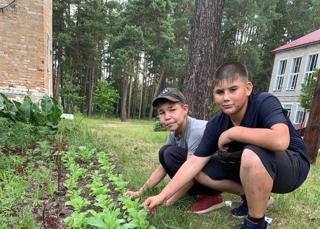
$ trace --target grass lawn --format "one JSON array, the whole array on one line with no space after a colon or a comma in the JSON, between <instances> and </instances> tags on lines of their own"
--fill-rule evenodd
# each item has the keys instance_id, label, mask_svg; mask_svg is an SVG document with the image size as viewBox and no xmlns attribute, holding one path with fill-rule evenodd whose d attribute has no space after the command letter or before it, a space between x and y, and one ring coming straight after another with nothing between
<instances>
[{"instance_id":1,"label":"grass lawn","mask_svg":"<svg viewBox=\"0 0 320 229\"><path fill-rule=\"evenodd\" d=\"M133 189L138 189L145 181L158 164L158 150L165 142L168 132L153 132L153 122L136 120L123 123L116 119L84 119L91 130L95 131L97 143L105 149L113 159L119 170L129 182L129 186ZM283 195L271 194L275 201L269 208L267 215L273 219L272 228L299 229L305 228L312 229L320 229L320 165L313 165L308 178L304 184L297 190L291 193ZM183 229L206 228L232 228L241 224L241 220L233 218L229 212L231 208L226 206L223 208L207 214L199 215L187 213L186 208L195 201L191 198L185 197L173 206L169 207L159 206L150 217L152 224L159 228L179 228ZM156 188L147 193L143 196L141 201L148 196L156 194L162 189L168 180L164 181ZM239 197L229 194L223 194L226 200L239 201Z\"/></svg>"}]
</instances>

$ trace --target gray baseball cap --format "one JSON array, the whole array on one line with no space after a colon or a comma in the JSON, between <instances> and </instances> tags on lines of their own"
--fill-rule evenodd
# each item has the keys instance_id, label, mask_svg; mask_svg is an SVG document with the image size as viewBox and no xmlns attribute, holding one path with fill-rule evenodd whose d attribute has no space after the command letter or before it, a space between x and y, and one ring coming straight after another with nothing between
<instances>
[{"instance_id":1,"label":"gray baseball cap","mask_svg":"<svg viewBox=\"0 0 320 229\"><path fill-rule=\"evenodd\" d=\"M152 104L153 107L156 107L160 101L167 100L171 101L172 102L180 102L184 104L186 104L186 99L184 95L176 88L166 88L162 90L162 91L157 97L153 99Z\"/></svg>"}]
</instances>

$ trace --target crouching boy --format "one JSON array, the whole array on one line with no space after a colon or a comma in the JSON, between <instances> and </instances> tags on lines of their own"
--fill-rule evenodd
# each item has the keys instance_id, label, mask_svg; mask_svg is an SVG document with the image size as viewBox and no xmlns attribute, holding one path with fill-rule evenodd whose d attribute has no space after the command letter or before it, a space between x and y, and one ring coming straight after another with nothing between
<instances>
[{"instance_id":1,"label":"crouching boy","mask_svg":"<svg viewBox=\"0 0 320 229\"><path fill-rule=\"evenodd\" d=\"M165 126L170 132L166 144L159 150L159 158L160 164L153 172L141 188L137 191L127 191L127 195L134 197L140 196L145 190L155 187L167 174L171 179L187 159L187 158L195 152L201 140L207 121L195 119L187 115L189 108L184 95L177 88L166 88L153 100L152 104L157 110L161 124ZM219 192L198 183L193 180L189 180L183 186L176 190L174 194L163 203L166 205L172 205L180 198L187 193L197 198L197 202L187 210L194 213L205 213L224 206L224 202Z\"/></svg>"}]
</instances>

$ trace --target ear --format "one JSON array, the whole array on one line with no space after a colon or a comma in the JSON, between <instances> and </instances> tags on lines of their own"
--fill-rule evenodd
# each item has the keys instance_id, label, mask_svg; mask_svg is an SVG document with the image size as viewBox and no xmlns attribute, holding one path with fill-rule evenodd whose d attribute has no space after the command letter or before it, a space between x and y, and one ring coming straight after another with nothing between
<instances>
[{"instance_id":1,"label":"ear","mask_svg":"<svg viewBox=\"0 0 320 229\"><path fill-rule=\"evenodd\" d=\"M187 104L183 104L182 108L183 106L183 108L186 112L187 114L189 110L189 105Z\"/></svg>"},{"instance_id":2,"label":"ear","mask_svg":"<svg viewBox=\"0 0 320 229\"><path fill-rule=\"evenodd\" d=\"M252 82L248 81L246 84L246 92L247 96L250 96L252 92L253 88L253 86Z\"/></svg>"}]
</instances>

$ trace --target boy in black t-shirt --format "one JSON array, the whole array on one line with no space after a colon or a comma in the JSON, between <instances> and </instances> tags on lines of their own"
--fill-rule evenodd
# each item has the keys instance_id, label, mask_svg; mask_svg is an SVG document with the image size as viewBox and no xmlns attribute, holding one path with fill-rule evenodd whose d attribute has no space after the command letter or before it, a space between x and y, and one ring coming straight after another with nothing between
<instances>
[{"instance_id":1,"label":"boy in black t-shirt","mask_svg":"<svg viewBox=\"0 0 320 229\"><path fill-rule=\"evenodd\" d=\"M310 166L305 145L290 121L285 115L278 99L269 93L252 93L253 85L249 82L246 67L238 62L229 62L220 66L216 71L213 86L213 95L216 104L222 111L209 121L199 146L194 155L190 157L166 187L156 196L148 198L144 203L145 208L150 210L162 203L174 193L176 189L182 186L191 179L195 178L198 182L217 190L230 192L245 197L249 210L248 215L243 221L242 229L256 228L261 229L269 227L264 218L270 193L285 193L293 191L301 185L307 176ZM239 163L226 163L216 151L226 151L235 141L242 152Z\"/></svg>"}]
</instances>

